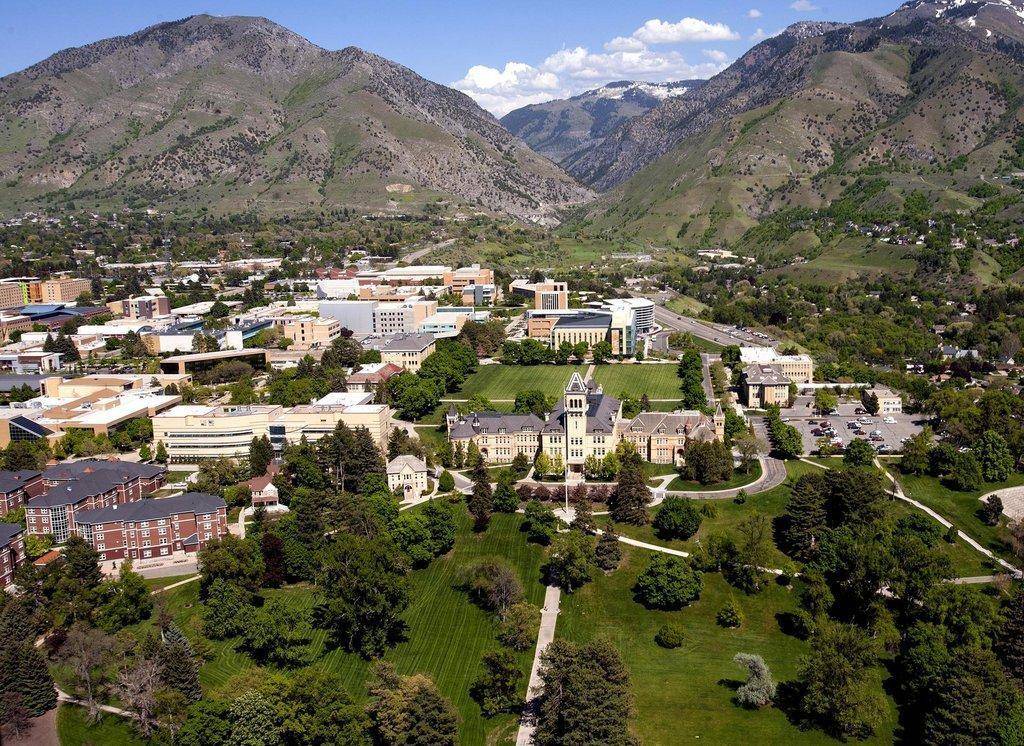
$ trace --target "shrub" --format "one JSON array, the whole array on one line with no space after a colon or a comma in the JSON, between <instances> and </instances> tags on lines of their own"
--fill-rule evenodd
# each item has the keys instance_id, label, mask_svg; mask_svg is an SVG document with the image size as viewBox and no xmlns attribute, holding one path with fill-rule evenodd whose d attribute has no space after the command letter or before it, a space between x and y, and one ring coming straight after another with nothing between
<instances>
[{"instance_id":1,"label":"shrub","mask_svg":"<svg viewBox=\"0 0 1024 746\"><path fill-rule=\"evenodd\" d=\"M678 648L684 643L684 635L682 631L677 625L667 624L660 627L655 637L655 642L660 646L667 649L673 649Z\"/></svg>"},{"instance_id":2,"label":"shrub","mask_svg":"<svg viewBox=\"0 0 1024 746\"><path fill-rule=\"evenodd\" d=\"M648 608L671 610L681 608L698 599L703 587L702 575L694 570L686 560L680 557L662 554L657 554L651 560L650 564L639 576L634 587L634 591L638 601Z\"/></svg>"},{"instance_id":3,"label":"shrub","mask_svg":"<svg viewBox=\"0 0 1024 746\"><path fill-rule=\"evenodd\" d=\"M734 603L730 602L717 613L716 620L719 625L726 628L738 628L742 622L742 617L739 609Z\"/></svg>"},{"instance_id":4,"label":"shrub","mask_svg":"<svg viewBox=\"0 0 1024 746\"><path fill-rule=\"evenodd\" d=\"M777 687L766 664L761 656L744 653L738 653L733 657L733 662L742 667L746 667L748 671L748 677L745 683L739 687L736 693L736 702L742 706L750 708L759 708L770 705L775 696Z\"/></svg>"},{"instance_id":5,"label":"shrub","mask_svg":"<svg viewBox=\"0 0 1024 746\"><path fill-rule=\"evenodd\" d=\"M452 492L455 488L455 484L453 475L448 470L444 470L438 479L438 488L440 492L445 493Z\"/></svg>"},{"instance_id":6,"label":"shrub","mask_svg":"<svg viewBox=\"0 0 1024 746\"><path fill-rule=\"evenodd\" d=\"M701 515L693 501L687 498L667 497L661 507L652 523L659 538L670 539L688 539L698 531L701 523Z\"/></svg>"}]
</instances>

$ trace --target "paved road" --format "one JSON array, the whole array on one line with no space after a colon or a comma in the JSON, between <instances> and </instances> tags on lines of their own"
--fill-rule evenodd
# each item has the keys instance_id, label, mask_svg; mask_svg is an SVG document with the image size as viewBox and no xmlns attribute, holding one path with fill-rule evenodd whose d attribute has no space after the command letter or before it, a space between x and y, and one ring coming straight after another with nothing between
<instances>
[{"instance_id":1,"label":"paved road","mask_svg":"<svg viewBox=\"0 0 1024 746\"><path fill-rule=\"evenodd\" d=\"M410 264L414 264L423 257L432 252L439 249L444 248L454 243L455 239L447 239L447 240L418 249L402 257L400 261Z\"/></svg>"},{"instance_id":2,"label":"paved road","mask_svg":"<svg viewBox=\"0 0 1024 746\"><path fill-rule=\"evenodd\" d=\"M748 495L759 494L770 490L784 483L788 475L783 461L765 455L760 460L762 473L759 479L748 485L731 489L702 491L658 491L658 496L651 504L659 504L665 496L688 497L692 499L721 500L732 499L742 490Z\"/></svg>"},{"instance_id":3,"label":"paved road","mask_svg":"<svg viewBox=\"0 0 1024 746\"><path fill-rule=\"evenodd\" d=\"M555 586L548 586L546 590L534 658L531 669L527 691L527 699L516 740L516 746L529 746L532 742L536 721L536 699L542 692L540 674L541 658L547 647L554 639L556 624L560 608L560 589Z\"/></svg>"},{"instance_id":4,"label":"paved road","mask_svg":"<svg viewBox=\"0 0 1024 746\"><path fill-rule=\"evenodd\" d=\"M714 355L707 353L701 353L703 376L703 385L708 402L713 403L715 398L710 369L710 363L721 358L719 355Z\"/></svg>"}]
</instances>

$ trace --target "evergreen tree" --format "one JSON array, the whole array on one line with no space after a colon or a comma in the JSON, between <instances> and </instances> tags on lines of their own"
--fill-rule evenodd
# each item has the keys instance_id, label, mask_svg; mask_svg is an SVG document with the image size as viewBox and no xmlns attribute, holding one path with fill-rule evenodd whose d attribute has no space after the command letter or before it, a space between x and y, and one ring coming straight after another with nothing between
<instances>
[{"instance_id":1,"label":"evergreen tree","mask_svg":"<svg viewBox=\"0 0 1024 746\"><path fill-rule=\"evenodd\" d=\"M471 473L471 477L473 481L473 490L467 501L468 508L475 521L477 530L483 530L488 525L493 507L493 492L490 482L490 476L482 460L478 460Z\"/></svg>"},{"instance_id":2,"label":"evergreen tree","mask_svg":"<svg viewBox=\"0 0 1024 746\"><path fill-rule=\"evenodd\" d=\"M197 702L203 697L199 677L199 671L201 664L190 642L177 626L172 622L161 631L163 643L158 656L162 666L161 679L166 686L180 693L190 702Z\"/></svg>"},{"instance_id":3,"label":"evergreen tree","mask_svg":"<svg viewBox=\"0 0 1024 746\"><path fill-rule=\"evenodd\" d=\"M165 445L161 439L157 444L154 460L159 463L163 464L167 463L169 456Z\"/></svg>"},{"instance_id":4,"label":"evergreen tree","mask_svg":"<svg viewBox=\"0 0 1024 746\"><path fill-rule=\"evenodd\" d=\"M258 477L264 475L272 461L274 453L273 448L267 436L263 435L262 437L253 437L249 449L249 464L251 477Z\"/></svg>"},{"instance_id":5,"label":"evergreen tree","mask_svg":"<svg viewBox=\"0 0 1024 746\"><path fill-rule=\"evenodd\" d=\"M598 566L607 573L616 570L620 564L622 555L617 534L610 528L606 528L598 539L595 551L595 560Z\"/></svg>"},{"instance_id":6,"label":"evergreen tree","mask_svg":"<svg viewBox=\"0 0 1024 746\"><path fill-rule=\"evenodd\" d=\"M140 448L139 455L140 461L145 462L152 460L152 451L149 443L143 443Z\"/></svg>"},{"instance_id":7,"label":"evergreen tree","mask_svg":"<svg viewBox=\"0 0 1024 746\"><path fill-rule=\"evenodd\" d=\"M513 513L518 509L519 503L519 498L515 490L514 478L511 470L507 468L499 471L493 501L494 510L498 512L509 513Z\"/></svg>"},{"instance_id":8,"label":"evergreen tree","mask_svg":"<svg viewBox=\"0 0 1024 746\"><path fill-rule=\"evenodd\" d=\"M519 705L518 686L523 674L515 655L510 650L499 650L485 653L481 661L484 671L474 682L471 688L471 695L480 705L482 712L487 718L503 712L514 712Z\"/></svg>"},{"instance_id":9,"label":"evergreen tree","mask_svg":"<svg viewBox=\"0 0 1024 746\"><path fill-rule=\"evenodd\" d=\"M812 557L825 530L827 517L824 491L825 483L824 475L815 472L801 476L792 487L783 518L781 536L787 550L798 559L806 560Z\"/></svg>"},{"instance_id":10,"label":"evergreen tree","mask_svg":"<svg viewBox=\"0 0 1024 746\"><path fill-rule=\"evenodd\" d=\"M1019 682L1024 682L1024 590L1018 588L1007 603L1003 615L1003 623L999 626L994 649L1003 665L1009 674Z\"/></svg>"},{"instance_id":11,"label":"evergreen tree","mask_svg":"<svg viewBox=\"0 0 1024 746\"><path fill-rule=\"evenodd\" d=\"M610 513L615 521L635 525L646 525L649 521L648 507L651 497L640 457L634 451L622 460L617 483L610 497L609 504Z\"/></svg>"},{"instance_id":12,"label":"evergreen tree","mask_svg":"<svg viewBox=\"0 0 1024 746\"><path fill-rule=\"evenodd\" d=\"M56 706L56 696L53 679L42 654L28 642L9 640L0 640L0 697L16 696L30 717L37 717Z\"/></svg>"}]
</instances>

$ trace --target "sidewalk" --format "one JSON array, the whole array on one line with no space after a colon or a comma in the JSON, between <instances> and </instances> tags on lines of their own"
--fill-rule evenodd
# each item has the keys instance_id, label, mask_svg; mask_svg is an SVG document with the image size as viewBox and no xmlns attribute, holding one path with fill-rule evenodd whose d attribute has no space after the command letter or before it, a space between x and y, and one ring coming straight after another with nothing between
<instances>
[{"instance_id":1,"label":"sidewalk","mask_svg":"<svg viewBox=\"0 0 1024 746\"><path fill-rule=\"evenodd\" d=\"M516 746L529 746L532 742L536 721L536 699L542 693L540 671L542 655L554 638L557 619L560 609L560 589L555 586L547 586L535 652L528 683L526 704L517 734Z\"/></svg>"}]
</instances>

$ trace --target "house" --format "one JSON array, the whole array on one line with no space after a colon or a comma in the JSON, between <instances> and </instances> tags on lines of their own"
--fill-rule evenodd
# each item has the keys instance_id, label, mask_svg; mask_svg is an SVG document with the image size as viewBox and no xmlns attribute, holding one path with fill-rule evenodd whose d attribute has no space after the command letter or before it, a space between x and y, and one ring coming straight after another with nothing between
<instances>
[{"instance_id":1,"label":"house","mask_svg":"<svg viewBox=\"0 0 1024 746\"><path fill-rule=\"evenodd\" d=\"M0 523L0 592L13 585L13 576L17 567L24 562L26 558L24 546L24 530L20 524Z\"/></svg>"},{"instance_id":2,"label":"house","mask_svg":"<svg viewBox=\"0 0 1024 746\"><path fill-rule=\"evenodd\" d=\"M253 478L243 483L250 488L251 496L251 502L253 507L264 506L264 507L275 506L278 504L279 492L277 487L273 483L273 479L276 474L269 471L261 476Z\"/></svg>"},{"instance_id":3,"label":"house","mask_svg":"<svg viewBox=\"0 0 1024 746\"><path fill-rule=\"evenodd\" d=\"M194 553L227 534L227 508L222 498L202 493L187 493L159 499L147 499L125 504L117 504L81 511L76 517L77 532L99 552L101 560L138 559L166 556L179 552Z\"/></svg>"},{"instance_id":4,"label":"house","mask_svg":"<svg viewBox=\"0 0 1024 746\"><path fill-rule=\"evenodd\" d=\"M392 363L383 362L364 365L356 372L346 378L346 391L371 393L375 392L378 386L402 372L402 368Z\"/></svg>"},{"instance_id":5,"label":"house","mask_svg":"<svg viewBox=\"0 0 1024 746\"><path fill-rule=\"evenodd\" d=\"M30 498L40 494L45 490L41 471L20 470L18 471L0 471L0 517L20 507Z\"/></svg>"},{"instance_id":6,"label":"house","mask_svg":"<svg viewBox=\"0 0 1024 746\"><path fill-rule=\"evenodd\" d=\"M386 467L388 486L393 492L401 489L404 495L410 497L417 497L427 493L429 489L428 480L428 468L422 460L410 455L400 455L390 461Z\"/></svg>"}]
</instances>

